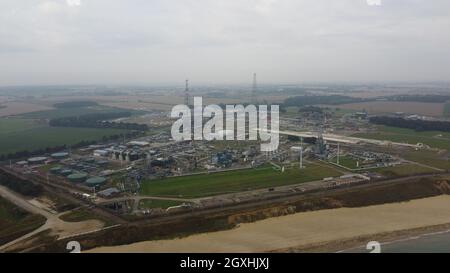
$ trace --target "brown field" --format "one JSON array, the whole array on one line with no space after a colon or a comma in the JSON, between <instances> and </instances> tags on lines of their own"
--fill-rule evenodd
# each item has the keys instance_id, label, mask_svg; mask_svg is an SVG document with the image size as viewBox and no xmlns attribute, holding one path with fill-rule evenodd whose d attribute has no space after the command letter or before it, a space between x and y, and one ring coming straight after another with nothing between
<instances>
[{"instance_id":1,"label":"brown field","mask_svg":"<svg viewBox=\"0 0 450 273\"><path fill-rule=\"evenodd\" d=\"M34 102L45 105L50 106L56 103L68 101L78 101L83 100L94 101L100 104L117 107L133 109L160 109L165 110L175 105L184 103L184 94L180 92L154 93L150 94L137 94L129 92L131 93L128 95L107 96L97 95L77 95L55 96L47 97L44 99L36 99ZM203 96L203 104L217 104L222 103L227 104L242 103L250 100L249 94L240 94L235 98L217 98L209 97L205 94L194 94L196 93L190 95L192 96ZM261 96L257 99L261 101L265 100L271 102L282 102L289 96L281 95L273 95L271 96Z\"/></svg>"},{"instance_id":2,"label":"brown field","mask_svg":"<svg viewBox=\"0 0 450 273\"><path fill-rule=\"evenodd\" d=\"M122 95L116 96L60 96L48 98L43 103L50 106L57 102L70 101L85 100L94 101L102 105L127 109L142 110L170 110L175 105L180 104L184 104L184 97L182 94L178 95L172 93L163 95L156 94L140 95L131 94L127 96ZM205 97L203 100L203 105L212 104L221 104L219 103L229 104L242 103L248 100L244 95L242 99L235 99L225 98L221 99L217 98L211 98ZM269 101L278 102L282 101L286 98L283 96L272 96L261 98ZM191 102L192 104L192 97Z\"/></svg>"},{"instance_id":3,"label":"brown field","mask_svg":"<svg viewBox=\"0 0 450 273\"><path fill-rule=\"evenodd\" d=\"M9 102L6 104L4 104L8 107L4 108L0 108L0 117L22 114L32 112L46 110L52 109L53 108L42 105L30 103L20 102Z\"/></svg>"},{"instance_id":4,"label":"brown field","mask_svg":"<svg viewBox=\"0 0 450 273\"><path fill-rule=\"evenodd\" d=\"M120 99L115 97L107 101L97 101L103 105L128 109L143 110L171 110L174 105L180 104L184 104L184 97L180 96L167 95L163 96L151 95L153 96L127 96L126 98ZM242 101L235 99L225 99L203 98L203 105L211 104L226 103L241 103Z\"/></svg>"},{"instance_id":5,"label":"brown field","mask_svg":"<svg viewBox=\"0 0 450 273\"><path fill-rule=\"evenodd\" d=\"M344 240L362 236L419 228L450 223L450 198L447 194L435 197L420 199L407 202L387 204L356 208L342 208L300 213L268 219L252 223L242 224L235 229L194 235L178 239L150 241L112 247L100 247L87 252L201 252L205 253L218 252L262 252L304 246L338 240Z\"/></svg>"},{"instance_id":6,"label":"brown field","mask_svg":"<svg viewBox=\"0 0 450 273\"><path fill-rule=\"evenodd\" d=\"M375 102L356 103L339 105L338 107L342 109L346 109L351 110L360 111L364 109L371 114L383 113L387 113L402 112L410 114L415 114L431 116L442 116L444 111L444 103L432 103L410 102L402 102L380 101L373 101Z\"/></svg>"}]
</instances>

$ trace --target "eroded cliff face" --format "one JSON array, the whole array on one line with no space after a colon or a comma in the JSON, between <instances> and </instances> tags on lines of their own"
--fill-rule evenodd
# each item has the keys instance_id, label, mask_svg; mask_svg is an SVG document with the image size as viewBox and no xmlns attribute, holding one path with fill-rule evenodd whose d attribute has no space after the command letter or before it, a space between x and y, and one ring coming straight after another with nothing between
<instances>
[{"instance_id":1,"label":"eroded cliff face","mask_svg":"<svg viewBox=\"0 0 450 273\"><path fill-rule=\"evenodd\" d=\"M238 207L230 210L199 217L188 217L184 219L158 223L146 222L135 222L112 229L93 234L81 236L75 238L87 249L102 246L109 246L127 244L142 241L164 239L187 236L193 234L227 229L235 227L240 223L252 222L272 217L277 217L300 212L347 207L360 207L381 204L400 202L446 194L450 194L450 175L432 178L418 178L409 180L404 183L392 184L375 184L371 187L365 188L350 188L335 192L324 192L319 195L309 196L299 196L286 201L280 201L243 208ZM48 243L32 250L34 252L60 252L64 250L66 241L62 240Z\"/></svg>"},{"instance_id":2,"label":"eroded cliff face","mask_svg":"<svg viewBox=\"0 0 450 273\"><path fill-rule=\"evenodd\" d=\"M430 197L445 194L450 194L450 180L441 178L439 179L421 179L410 183L395 185L383 185L379 187L358 190L334 194L324 197L314 197L268 208L255 209L228 216L228 223L233 225L241 223L248 223L272 217L277 217L300 212L347 207L360 207L380 204L400 202L416 199Z\"/></svg>"},{"instance_id":3,"label":"eroded cliff face","mask_svg":"<svg viewBox=\"0 0 450 273\"><path fill-rule=\"evenodd\" d=\"M441 194L450 194L450 184L449 180L439 180L434 183L435 187L443 193Z\"/></svg>"},{"instance_id":4,"label":"eroded cliff face","mask_svg":"<svg viewBox=\"0 0 450 273\"><path fill-rule=\"evenodd\" d=\"M232 215L228 217L228 224L235 224L252 222L272 217L282 216L291 214L296 213L296 206L282 206L280 207L275 207L264 209L260 209L239 214Z\"/></svg>"}]
</instances>

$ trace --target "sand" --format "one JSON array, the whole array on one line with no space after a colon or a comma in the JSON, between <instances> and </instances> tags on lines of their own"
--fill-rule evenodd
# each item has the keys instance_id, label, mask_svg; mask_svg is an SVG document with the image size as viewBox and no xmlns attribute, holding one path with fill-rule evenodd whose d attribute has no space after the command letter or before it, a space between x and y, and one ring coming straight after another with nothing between
<instances>
[{"instance_id":1,"label":"sand","mask_svg":"<svg viewBox=\"0 0 450 273\"><path fill-rule=\"evenodd\" d=\"M134 244L111 247L102 247L94 249L87 252L239 252L262 252L321 243L331 241L348 239L360 236L411 229L450 223L450 195L441 196L398 203L356 208L344 208L301 213L258 221L254 223L242 224L237 228L230 230L194 235L179 239L140 242Z\"/></svg>"}]
</instances>

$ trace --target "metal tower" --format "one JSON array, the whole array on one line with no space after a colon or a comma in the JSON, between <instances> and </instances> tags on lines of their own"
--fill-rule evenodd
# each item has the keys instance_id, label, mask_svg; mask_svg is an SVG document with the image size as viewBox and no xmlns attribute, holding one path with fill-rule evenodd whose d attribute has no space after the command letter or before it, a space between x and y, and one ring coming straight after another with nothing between
<instances>
[{"instance_id":1,"label":"metal tower","mask_svg":"<svg viewBox=\"0 0 450 273\"><path fill-rule=\"evenodd\" d=\"M299 165L300 169L303 169L304 168L303 163L303 148L301 145L300 150L300 167Z\"/></svg>"},{"instance_id":2,"label":"metal tower","mask_svg":"<svg viewBox=\"0 0 450 273\"><path fill-rule=\"evenodd\" d=\"M340 145L338 142L337 151L337 164L340 165Z\"/></svg>"},{"instance_id":3,"label":"metal tower","mask_svg":"<svg viewBox=\"0 0 450 273\"><path fill-rule=\"evenodd\" d=\"M251 100L253 104L257 104L257 86L256 73L254 73L253 76L253 82L252 87Z\"/></svg>"},{"instance_id":4,"label":"metal tower","mask_svg":"<svg viewBox=\"0 0 450 273\"><path fill-rule=\"evenodd\" d=\"M190 80L186 79L185 88L185 102L184 100L185 105L189 106L189 81Z\"/></svg>"}]
</instances>

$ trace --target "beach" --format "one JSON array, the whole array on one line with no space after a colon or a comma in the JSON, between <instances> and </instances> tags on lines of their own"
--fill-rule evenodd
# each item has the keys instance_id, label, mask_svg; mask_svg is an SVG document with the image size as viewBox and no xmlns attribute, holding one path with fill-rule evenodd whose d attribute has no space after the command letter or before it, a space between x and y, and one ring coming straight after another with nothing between
<instances>
[{"instance_id":1,"label":"beach","mask_svg":"<svg viewBox=\"0 0 450 273\"><path fill-rule=\"evenodd\" d=\"M187 237L175 239L139 242L128 245L95 248L86 252L157 252L169 253L192 252L243 252L290 251L316 245L323 245L329 242L335 242L349 240L377 234L386 234L441 225L450 224L450 196L445 195L428 198L399 203L387 204L357 208L344 208L307 212L267 219L251 223L240 224L236 229L193 235Z\"/></svg>"}]
</instances>

